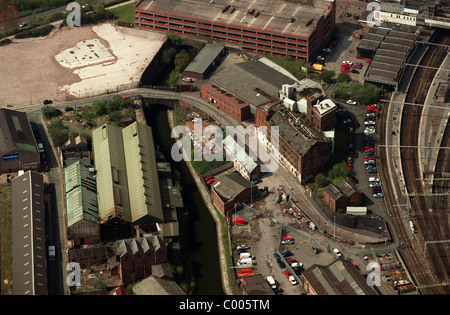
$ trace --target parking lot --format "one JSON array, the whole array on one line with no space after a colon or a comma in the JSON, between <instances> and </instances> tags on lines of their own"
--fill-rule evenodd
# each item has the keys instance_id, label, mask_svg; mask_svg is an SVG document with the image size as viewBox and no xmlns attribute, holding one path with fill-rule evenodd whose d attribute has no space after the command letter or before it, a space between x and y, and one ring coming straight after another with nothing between
<instances>
[{"instance_id":1,"label":"parking lot","mask_svg":"<svg viewBox=\"0 0 450 315\"><path fill-rule=\"evenodd\" d=\"M280 268L274 256L276 252L280 254L288 250L294 254L287 259L294 259L301 263L305 269L315 264L322 265L328 265L337 258L330 251L335 248L341 252L344 258L355 262L359 266L361 274L367 274L366 268L367 263L359 253L366 247L362 244L353 244L343 243L332 237L327 237L317 230L313 231L308 225L300 220L289 211L290 204L284 200L277 204L279 187L283 187L286 193L297 191L296 183L292 182L287 171L280 167L276 172L265 175L262 182L257 185L260 189L268 186L268 195L258 200L253 200L252 206L259 211L259 216L251 220L246 224L232 226L231 231L232 243L235 247L240 244L246 244L250 246L249 252L253 255L254 274L260 274L265 278L271 275L279 285L285 295L297 295L302 293L300 285L292 285L283 272L287 270L294 272L286 263L286 268ZM281 244L282 236L293 236L294 244ZM236 262L239 258L235 250L233 254ZM321 249L318 254L314 249L315 245ZM302 200L296 198L300 205ZM361 110L361 118L363 113Z\"/></svg>"},{"instance_id":2,"label":"parking lot","mask_svg":"<svg viewBox=\"0 0 450 315\"><path fill-rule=\"evenodd\" d=\"M383 217L385 216L384 202L382 197L373 197L373 188L368 179L370 177L377 177L379 178L376 165L376 161L377 153L375 149L377 138L376 127L375 131L369 134L365 134L366 126L366 121L368 112L366 107L358 105L339 104L340 111L346 111L353 122L355 130L353 137L353 146L354 150L353 157L353 165L352 174L357 180L357 184L354 183L356 188L363 193L363 204L368 208L369 214L376 215ZM374 160L374 162L371 173L366 167L365 160L369 159L369 154ZM376 116L373 120L376 126L377 121ZM369 139L370 136L373 140Z\"/></svg>"}]
</instances>

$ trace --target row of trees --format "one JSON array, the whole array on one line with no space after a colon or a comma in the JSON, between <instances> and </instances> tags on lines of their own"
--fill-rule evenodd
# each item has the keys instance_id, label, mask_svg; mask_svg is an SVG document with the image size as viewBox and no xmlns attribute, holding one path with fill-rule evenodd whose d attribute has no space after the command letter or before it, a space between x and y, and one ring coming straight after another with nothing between
<instances>
[{"instance_id":1,"label":"row of trees","mask_svg":"<svg viewBox=\"0 0 450 315\"><path fill-rule=\"evenodd\" d=\"M115 112L123 109L128 108L133 106L133 100L129 98L123 98L117 94L110 98L94 101L92 104L92 113L99 117L106 115L110 115Z\"/></svg>"}]
</instances>

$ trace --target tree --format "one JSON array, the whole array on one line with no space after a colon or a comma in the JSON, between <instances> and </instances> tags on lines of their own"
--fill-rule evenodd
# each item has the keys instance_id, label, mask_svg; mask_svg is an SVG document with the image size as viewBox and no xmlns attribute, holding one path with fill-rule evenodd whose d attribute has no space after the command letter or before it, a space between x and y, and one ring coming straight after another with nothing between
<instances>
[{"instance_id":1,"label":"tree","mask_svg":"<svg viewBox=\"0 0 450 315\"><path fill-rule=\"evenodd\" d=\"M342 83L346 83L351 81L351 78L349 74L345 72L341 72L337 77L337 82Z\"/></svg>"},{"instance_id":2,"label":"tree","mask_svg":"<svg viewBox=\"0 0 450 315\"><path fill-rule=\"evenodd\" d=\"M106 109L105 102L100 100L101 101L94 101L92 104L92 111L96 116L100 117L106 114L107 113Z\"/></svg>"},{"instance_id":3,"label":"tree","mask_svg":"<svg viewBox=\"0 0 450 315\"><path fill-rule=\"evenodd\" d=\"M325 187L330 183L326 176L322 173L320 173L316 175L314 180L318 185L320 187Z\"/></svg>"},{"instance_id":4,"label":"tree","mask_svg":"<svg viewBox=\"0 0 450 315\"><path fill-rule=\"evenodd\" d=\"M191 58L190 54L187 50L183 49L175 55L174 63L175 65L175 71L180 72L181 72L187 67L189 63Z\"/></svg>"},{"instance_id":5,"label":"tree","mask_svg":"<svg viewBox=\"0 0 450 315\"><path fill-rule=\"evenodd\" d=\"M49 119L60 116L62 113L60 110L54 107L50 106L47 105L47 106L42 107L42 114L47 120L51 120Z\"/></svg>"},{"instance_id":6,"label":"tree","mask_svg":"<svg viewBox=\"0 0 450 315\"><path fill-rule=\"evenodd\" d=\"M326 83L332 83L333 77L335 77L335 71L329 70L325 70L319 75L319 79L325 82Z\"/></svg>"}]
</instances>

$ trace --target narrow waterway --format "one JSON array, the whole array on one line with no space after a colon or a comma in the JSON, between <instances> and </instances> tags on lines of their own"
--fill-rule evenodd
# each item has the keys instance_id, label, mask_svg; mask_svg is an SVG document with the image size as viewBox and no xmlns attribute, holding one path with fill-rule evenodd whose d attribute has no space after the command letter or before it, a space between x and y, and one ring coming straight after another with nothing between
<instances>
[{"instance_id":1,"label":"narrow waterway","mask_svg":"<svg viewBox=\"0 0 450 315\"><path fill-rule=\"evenodd\" d=\"M167 116L167 108L163 106L155 106L149 107L144 99L143 103L144 105L147 124L152 127L155 144L159 145L160 149L164 154L167 161L171 162L172 170L180 184L184 206L188 209L189 215L188 239L183 242L189 247L192 270L192 277L195 283L194 295L224 295L221 280L218 249L216 227L215 222L205 204L205 203L185 162L174 162L171 158L170 153L174 140L170 135L171 132Z\"/></svg>"}]
</instances>

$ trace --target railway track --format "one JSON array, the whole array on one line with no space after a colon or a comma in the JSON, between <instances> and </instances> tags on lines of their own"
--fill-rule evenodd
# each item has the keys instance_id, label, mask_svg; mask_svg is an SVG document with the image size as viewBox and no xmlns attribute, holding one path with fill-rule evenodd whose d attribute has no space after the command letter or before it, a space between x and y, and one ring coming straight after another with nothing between
<instances>
[{"instance_id":1,"label":"railway track","mask_svg":"<svg viewBox=\"0 0 450 315\"><path fill-rule=\"evenodd\" d=\"M415 242L405 241L406 249L405 254L410 265L411 273L418 285L424 287L422 294L450 294L450 285L438 285L449 280L449 253L442 244L430 243L427 247L424 243L449 239L447 211L448 205L444 205L448 198L430 197L430 192L424 181L416 180L421 178L417 148L402 148L401 152L402 168L410 206L410 217L417 231ZM405 146L419 146L420 120L424 106L416 106L407 104L424 104L429 87L436 73L436 69L417 67L406 97L402 115L400 145ZM428 49L420 64L428 67L438 68L445 57L446 51L445 47L432 45ZM442 31L437 31L434 42L446 45L450 43L449 35ZM437 172L449 166L447 162L440 161ZM433 183L436 192L446 188L441 186L444 181L440 180L441 184ZM441 157L445 158L448 153L442 152ZM403 222L399 222L397 216L397 222L404 228ZM448 140L444 139L441 143L447 143ZM426 252L420 253L426 247Z\"/></svg>"}]
</instances>

